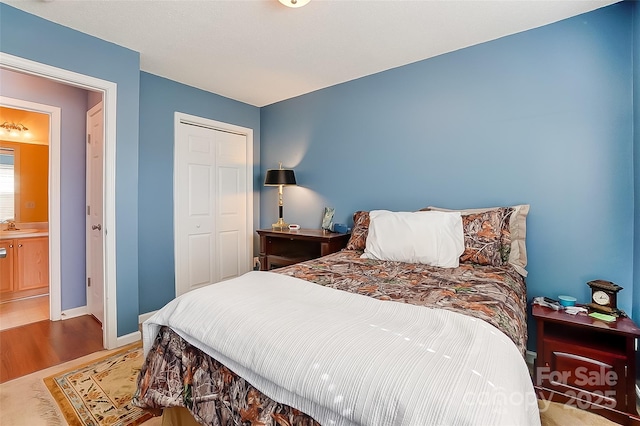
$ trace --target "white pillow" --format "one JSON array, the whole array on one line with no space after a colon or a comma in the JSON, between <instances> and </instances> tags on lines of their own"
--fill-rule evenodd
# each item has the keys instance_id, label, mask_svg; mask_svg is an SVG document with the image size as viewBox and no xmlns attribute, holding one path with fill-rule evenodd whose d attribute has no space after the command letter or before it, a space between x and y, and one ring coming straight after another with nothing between
<instances>
[{"instance_id":1,"label":"white pillow","mask_svg":"<svg viewBox=\"0 0 640 426\"><path fill-rule=\"evenodd\" d=\"M462 220L460 212L421 211L415 212L394 212L383 210L374 210L369 213L370 221L365 250L361 258L406 262L406 263L418 263L447 268L459 267L459 258L464 251L464 240Z\"/></svg>"}]
</instances>

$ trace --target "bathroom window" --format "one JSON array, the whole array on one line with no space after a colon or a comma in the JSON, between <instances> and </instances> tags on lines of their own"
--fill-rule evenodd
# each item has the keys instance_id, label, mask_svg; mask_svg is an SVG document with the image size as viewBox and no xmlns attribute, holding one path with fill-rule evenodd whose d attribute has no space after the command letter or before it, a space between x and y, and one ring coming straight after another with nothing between
<instances>
[{"instance_id":1,"label":"bathroom window","mask_svg":"<svg viewBox=\"0 0 640 426\"><path fill-rule=\"evenodd\" d=\"M9 148L0 147L0 221L15 220L15 159L14 150Z\"/></svg>"}]
</instances>

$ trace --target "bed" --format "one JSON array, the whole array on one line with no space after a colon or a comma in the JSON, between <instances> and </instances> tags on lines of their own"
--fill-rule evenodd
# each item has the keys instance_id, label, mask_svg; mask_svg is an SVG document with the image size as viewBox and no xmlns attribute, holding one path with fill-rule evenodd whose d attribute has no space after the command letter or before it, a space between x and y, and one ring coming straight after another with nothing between
<instances>
[{"instance_id":1,"label":"bed","mask_svg":"<svg viewBox=\"0 0 640 426\"><path fill-rule=\"evenodd\" d=\"M269 272L251 272L235 279L200 289L175 299L142 325L146 359L139 376L134 405L151 411L180 407L189 411L191 418L204 425L314 425L539 424L537 402L524 356L526 346L525 221L528 205L457 212L465 242L453 268L413 262L368 258L374 234L382 237L379 217L374 221L374 212L355 212L353 232L345 251ZM398 229L392 228L394 241L398 241ZM444 211L430 206L426 212Z\"/></svg>"}]
</instances>

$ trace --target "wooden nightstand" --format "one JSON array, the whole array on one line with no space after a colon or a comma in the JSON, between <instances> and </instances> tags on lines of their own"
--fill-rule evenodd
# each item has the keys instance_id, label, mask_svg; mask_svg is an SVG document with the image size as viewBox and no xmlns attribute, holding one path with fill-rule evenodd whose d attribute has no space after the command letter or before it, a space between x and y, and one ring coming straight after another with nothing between
<instances>
[{"instance_id":1,"label":"wooden nightstand","mask_svg":"<svg viewBox=\"0 0 640 426\"><path fill-rule=\"evenodd\" d=\"M345 247L351 235L312 229L302 229L295 231L287 230L283 231L267 229L256 230L260 237L260 260L261 270L269 270L277 267L281 267L327 255L338 251Z\"/></svg>"},{"instance_id":2,"label":"wooden nightstand","mask_svg":"<svg viewBox=\"0 0 640 426\"><path fill-rule=\"evenodd\" d=\"M635 378L636 374L635 351L635 341L640 335L640 330L630 318L619 318L614 322L606 322L595 319L584 314L572 315L533 304L532 313L537 322L537 357L535 365L534 384L538 393L538 397L571 405L594 412L621 424L635 424L640 419L636 410Z\"/></svg>"}]
</instances>

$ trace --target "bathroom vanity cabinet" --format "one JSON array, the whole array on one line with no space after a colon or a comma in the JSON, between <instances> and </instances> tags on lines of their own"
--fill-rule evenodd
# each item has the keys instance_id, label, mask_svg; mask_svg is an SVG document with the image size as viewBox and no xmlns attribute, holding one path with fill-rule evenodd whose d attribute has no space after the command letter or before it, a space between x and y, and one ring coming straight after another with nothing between
<instances>
[{"instance_id":1,"label":"bathroom vanity cabinet","mask_svg":"<svg viewBox=\"0 0 640 426\"><path fill-rule=\"evenodd\" d=\"M0 301L6 301L48 293L49 283L49 269L48 236L7 239L0 239L0 248L5 248L8 255L4 258L0 258Z\"/></svg>"}]
</instances>

